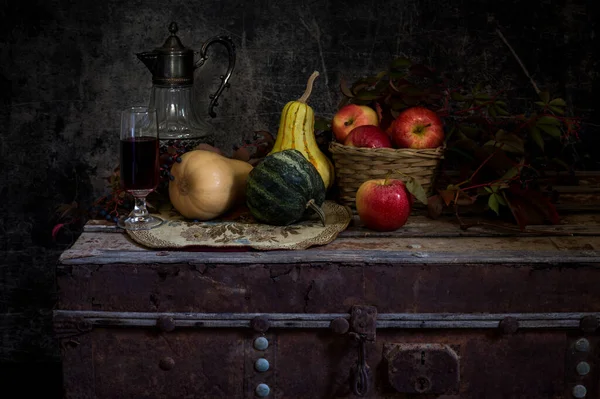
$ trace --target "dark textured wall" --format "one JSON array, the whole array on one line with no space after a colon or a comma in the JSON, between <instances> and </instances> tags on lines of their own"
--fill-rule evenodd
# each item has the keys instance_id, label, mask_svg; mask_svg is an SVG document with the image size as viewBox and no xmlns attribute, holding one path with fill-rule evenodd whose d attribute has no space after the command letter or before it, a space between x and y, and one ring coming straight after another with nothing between
<instances>
[{"instance_id":1,"label":"dark textured wall","mask_svg":"<svg viewBox=\"0 0 600 399\"><path fill-rule=\"evenodd\" d=\"M54 299L54 265L60 252L72 239L64 232L58 244L50 238L55 206L76 201L84 207L105 190L105 177L117 163L118 110L126 105L147 103L152 78L134 53L159 47L166 38L169 21L178 21L183 44L197 49L212 35L229 35L237 45L237 64L229 91L224 94L215 119L209 120L220 132L215 142L226 150L250 137L253 131L265 129L276 132L280 109L303 92L306 79L314 69L321 72L310 102L318 115L332 116L341 97L338 87L342 75L351 80L383 69L391 59L401 54L451 72L454 80L467 86L482 80L519 98L534 94L528 80L494 29L499 26L539 85L567 98L577 112L595 118L598 110L592 99L599 96L597 14L592 13L594 1L559 0L430 0L340 1L181 0L141 1L4 0L0 12L0 130L0 260L0 379L7 379L23 370L43 375L50 382L53 395L60 390L58 350L51 336L49 318ZM205 115L209 92L214 91L225 54L217 50L196 76L197 107ZM27 362L38 362L37 368L18 367Z\"/></svg>"}]
</instances>

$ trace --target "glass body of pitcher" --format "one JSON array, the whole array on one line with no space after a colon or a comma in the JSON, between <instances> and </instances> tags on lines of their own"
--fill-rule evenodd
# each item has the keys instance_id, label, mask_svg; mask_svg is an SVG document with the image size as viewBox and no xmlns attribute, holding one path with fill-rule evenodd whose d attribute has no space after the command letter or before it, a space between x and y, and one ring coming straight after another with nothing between
<instances>
[{"instance_id":1,"label":"glass body of pitcher","mask_svg":"<svg viewBox=\"0 0 600 399\"><path fill-rule=\"evenodd\" d=\"M157 113L159 128L159 136L161 148L164 152L166 146L175 144L179 147L187 151L191 150L199 144L204 143L214 145L213 129L212 125L200 119L197 114L193 105L193 86L189 85L176 87L162 86L153 85L149 105L149 107L157 109Z\"/></svg>"}]
</instances>

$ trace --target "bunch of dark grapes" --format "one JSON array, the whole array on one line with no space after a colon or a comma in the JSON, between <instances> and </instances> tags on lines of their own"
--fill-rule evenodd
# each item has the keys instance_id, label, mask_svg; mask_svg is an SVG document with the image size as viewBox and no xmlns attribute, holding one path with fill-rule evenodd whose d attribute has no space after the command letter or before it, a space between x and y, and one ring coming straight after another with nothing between
<instances>
[{"instance_id":1,"label":"bunch of dark grapes","mask_svg":"<svg viewBox=\"0 0 600 399\"><path fill-rule=\"evenodd\" d=\"M168 186L170 181L174 180L174 176L170 173L171 167L175 162L180 163L181 161L181 156L188 150L178 142L170 139L164 147L161 147L159 159L160 169L160 175L159 184L152 197L158 197L159 201L168 201Z\"/></svg>"},{"instance_id":2,"label":"bunch of dark grapes","mask_svg":"<svg viewBox=\"0 0 600 399\"><path fill-rule=\"evenodd\" d=\"M168 185L169 181L173 180L173 177L170 172L171 167L175 161L176 162L181 163L181 155L186 152L186 149L178 142L174 140L167 141L167 146L160 149L160 155L159 159L160 167L160 180L159 187L158 191L163 192Z\"/></svg>"}]
</instances>

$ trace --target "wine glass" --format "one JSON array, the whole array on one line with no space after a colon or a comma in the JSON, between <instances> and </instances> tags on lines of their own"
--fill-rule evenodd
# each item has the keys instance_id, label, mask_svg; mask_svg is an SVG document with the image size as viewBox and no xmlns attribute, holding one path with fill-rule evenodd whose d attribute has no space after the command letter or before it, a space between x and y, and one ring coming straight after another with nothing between
<instances>
[{"instance_id":1,"label":"wine glass","mask_svg":"<svg viewBox=\"0 0 600 399\"><path fill-rule=\"evenodd\" d=\"M133 106L121 111L120 148L120 186L134 196L135 201L134 208L128 216L119 220L118 226L129 230L145 230L157 227L163 223L163 219L149 214L146 205L146 196L158 187L159 179L159 147L157 114L155 109L144 106Z\"/></svg>"}]
</instances>

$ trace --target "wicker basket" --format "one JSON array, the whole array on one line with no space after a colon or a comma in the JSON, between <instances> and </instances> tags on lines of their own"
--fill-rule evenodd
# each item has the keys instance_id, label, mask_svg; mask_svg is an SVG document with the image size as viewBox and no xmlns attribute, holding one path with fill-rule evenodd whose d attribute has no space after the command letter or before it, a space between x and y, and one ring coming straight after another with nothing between
<instances>
[{"instance_id":1,"label":"wicker basket","mask_svg":"<svg viewBox=\"0 0 600 399\"><path fill-rule=\"evenodd\" d=\"M357 190L362 183L371 179L379 179L387 177L399 179L405 181L408 175L421 184L428 196L432 193L435 179L441 159L443 158L444 148L440 147L432 149L419 149L365 148L346 146L331 141L329 148L334 162L337 185L339 189L339 201L355 210L355 198Z\"/></svg>"}]
</instances>

